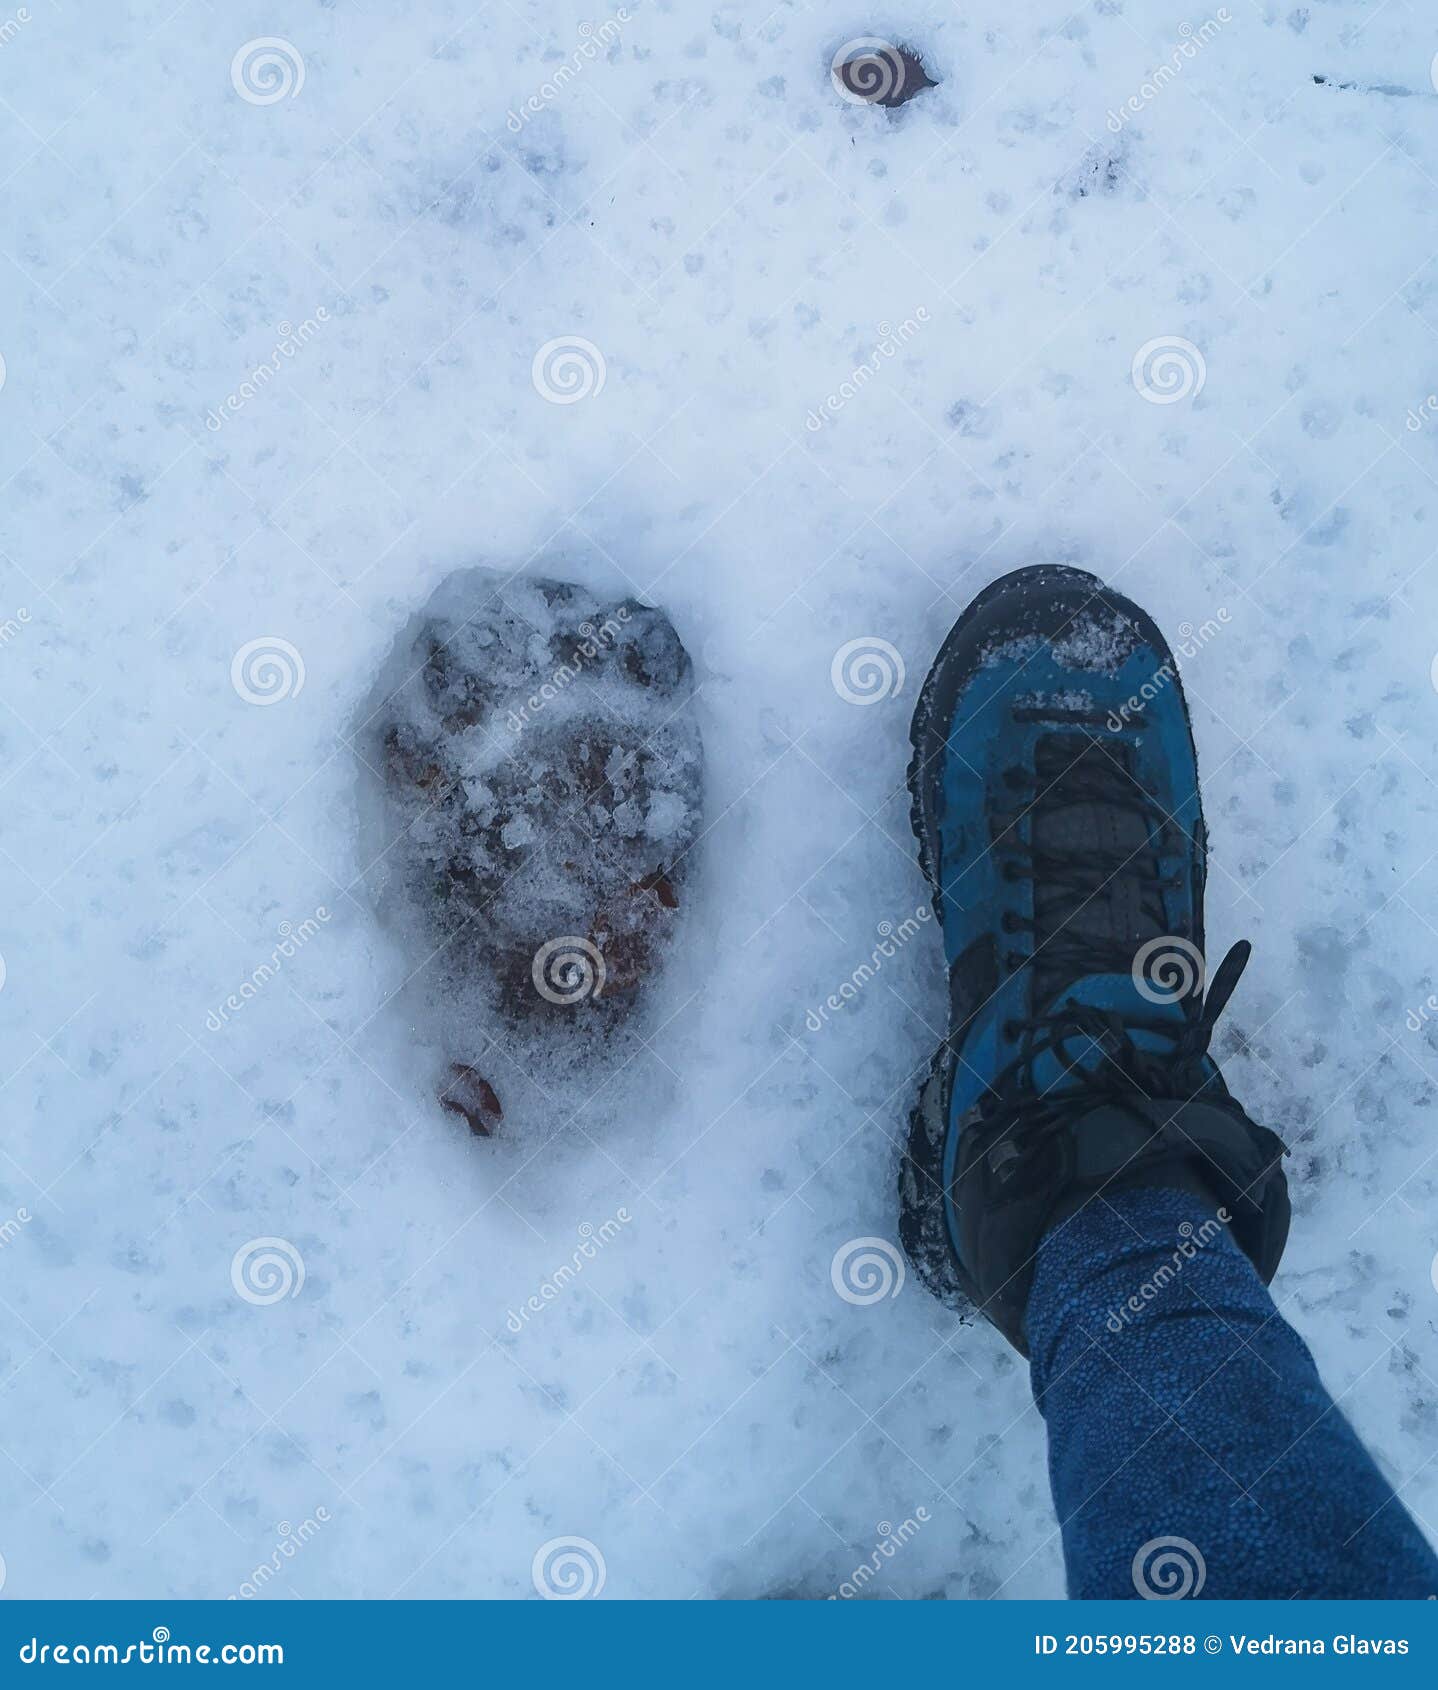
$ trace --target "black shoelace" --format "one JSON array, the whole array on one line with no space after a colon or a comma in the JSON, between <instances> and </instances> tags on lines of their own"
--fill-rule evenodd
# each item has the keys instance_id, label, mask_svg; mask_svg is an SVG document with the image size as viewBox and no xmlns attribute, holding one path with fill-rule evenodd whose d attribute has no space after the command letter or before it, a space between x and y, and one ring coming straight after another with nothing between
<instances>
[{"instance_id":1,"label":"black shoelace","mask_svg":"<svg viewBox=\"0 0 1438 1690\"><path fill-rule=\"evenodd\" d=\"M1002 929L1034 934L1035 955L1006 952L1005 967L1035 970L1031 1002L1052 1002L1075 978L1102 973L1130 974L1139 942L1119 935L1103 898L1124 898L1124 908L1155 936L1167 936L1162 892L1182 886L1182 875L1165 874L1161 861L1177 827L1133 772L1127 747L1087 737L1075 753L1072 738L1040 741L1035 770L1010 769L1003 778L1021 808L994 818L1005 879L1035 881L1035 914L1031 919L1007 911ZM1182 1023L1074 1004L1004 1023L1004 1038L1020 1040L1020 1052L991 1083L977 1105L983 1122L1005 1122L1017 1155L1020 1145L1094 1105L1127 1099L1188 1097L1209 1088L1213 1075L1204 1067L1214 1027L1247 964L1252 946L1241 940L1226 954L1203 997L1184 1000ZM1102 815L1109 848L1081 837L1065 841L1064 816L1082 818L1083 808ZM1034 1065L1051 1053L1061 1073L1042 1093L1034 1083ZM1143 1050L1134 1040L1139 1031L1159 1036L1161 1048ZM1212 1088L1216 1101L1237 1109L1220 1083ZM1018 837L1019 822L1028 817L1030 841ZM1187 939L1180 926L1171 936Z\"/></svg>"},{"instance_id":2,"label":"black shoelace","mask_svg":"<svg viewBox=\"0 0 1438 1690\"><path fill-rule=\"evenodd\" d=\"M1204 1087L1207 1079L1203 1066L1215 1027L1251 955L1251 943L1241 939L1224 956L1201 1003L1179 1025L1171 1020L1128 1016L1086 1005L1069 1005L1018 1023L1023 1045L1017 1057L1004 1068L979 1100L980 1116L987 1121L1001 1116L1023 1131L1041 1131L1073 1115L1076 1103L1085 1108L1138 1095L1148 1098L1188 1097ZM1035 1088L1032 1068L1039 1058L1052 1051L1062 1072L1042 1093ZM1139 1049L1132 1035L1137 1031L1149 1031L1166 1041L1167 1049Z\"/></svg>"},{"instance_id":3,"label":"black shoelace","mask_svg":"<svg viewBox=\"0 0 1438 1690\"><path fill-rule=\"evenodd\" d=\"M1163 874L1161 856L1176 829L1152 792L1120 759L1128 749L1086 738L1077 754L1067 749L1072 740L1056 738L1040 745L1036 772L1010 767L1002 777L1020 808L994 817L1005 880L1031 879L1035 886L1035 914L1032 919L1007 911L1001 925L1006 933L1033 932L1037 954L1032 960L1013 950L1004 957L1010 969L1029 963L1040 971L1037 1000L1057 993L1044 990L1044 979L1060 985L1082 974L1129 972L1135 948L1083 922L1086 905L1101 902L1109 886L1121 879L1137 898L1157 935L1165 932L1161 892L1181 886L1182 877ZM1103 812L1114 833L1123 822L1130 823L1131 842L1116 848L1043 845L1038 836L1084 809ZM1032 843L1020 837L1019 823L1028 817Z\"/></svg>"}]
</instances>

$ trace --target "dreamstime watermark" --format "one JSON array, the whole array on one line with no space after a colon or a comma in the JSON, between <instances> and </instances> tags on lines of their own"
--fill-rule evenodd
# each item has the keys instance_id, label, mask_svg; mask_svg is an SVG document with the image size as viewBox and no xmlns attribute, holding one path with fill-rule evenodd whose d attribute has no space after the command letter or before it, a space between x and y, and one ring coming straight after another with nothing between
<instances>
[{"instance_id":1,"label":"dreamstime watermark","mask_svg":"<svg viewBox=\"0 0 1438 1690\"><path fill-rule=\"evenodd\" d=\"M539 995L555 1006L567 1007L588 999L600 997L606 980L606 969L603 954L593 940L577 935L564 935L550 940L541 946L532 960L531 979Z\"/></svg>"},{"instance_id":2,"label":"dreamstime watermark","mask_svg":"<svg viewBox=\"0 0 1438 1690\"><path fill-rule=\"evenodd\" d=\"M270 1237L250 1239L236 1251L232 1259L230 1273L233 1290L246 1302L256 1306L268 1306L299 1295L305 1280L305 1266L299 1250L288 1240Z\"/></svg>"},{"instance_id":3,"label":"dreamstime watermark","mask_svg":"<svg viewBox=\"0 0 1438 1690\"><path fill-rule=\"evenodd\" d=\"M1147 941L1137 949L1131 968L1131 976L1138 993L1152 1004L1169 1005L1202 992L1205 979L1205 959L1198 947L1184 936L1162 935Z\"/></svg>"},{"instance_id":4,"label":"dreamstime watermark","mask_svg":"<svg viewBox=\"0 0 1438 1690\"><path fill-rule=\"evenodd\" d=\"M631 21L632 15L626 8L620 6L612 17L597 25L586 21L579 25L580 42L568 59L549 75L534 94L506 114L506 125L512 133L519 134L526 123L562 94L569 83L579 76L587 65L617 41L624 25Z\"/></svg>"},{"instance_id":5,"label":"dreamstime watermark","mask_svg":"<svg viewBox=\"0 0 1438 1690\"><path fill-rule=\"evenodd\" d=\"M918 306L911 317L906 318L892 332L886 323L879 323L879 338L869 357L855 367L847 379L817 407L810 409L805 418L805 426L811 432L818 432L828 419L838 413L848 401L856 397L873 377L918 333L920 327L931 320L926 307Z\"/></svg>"},{"instance_id":6,"label":"dreamstime watermark","mask_svg":"<svg viewBox=\"0 0 1438 1690\"><path fill-rule=\"evenodd\" d=\"M0 47L7 46L14 40L24 26L31 22L33 15L26 6L18 7L14 15L0 22Z\"/></svg>"},{"instance_id":7,"label":"dreamstime watermark","mask_svg":"<svg viewBox=\"0 0 1438 1690\"><path fill-rule=\"evenodd\" d=\"M299 50L284 38L262 37L247 42L236 51L231 66L231 82L236 93L249 104L267 107L298 95L304 85L305 63Z\"/></svg>"},{"instance_id":8,"label":"dreamstime watermark","mask_svg":"<svg viewBox=\"0 0 1438 1690\"><path fill-rule=\"evenodd\" d=\"M828 1596L827 1600L850 1600L861 1596L867 1585L897 1553L899 1549L907 1545L932 1518L925 1506L920 1505L896 1527L887 1521L881 1521L876 1528L878 1539L867 1562L861 1564Z\"/></svg>"},{"instance_id":9,"label":"dreamstime watermark","mask_svg":"<svg viewBox=\"0 0 1438 1690\"><path fill-rule=\"evenodd\" d=\"M608 1577L605 1559L597 1545L583 1537L560 1537L549 1540L535 1552L531 1570L533 1586L540 1596L549 1600L580 1600L598 1597Z\"/></svg>"},{"instance_id":10,"label":"dreamstime watermark","mask_svg":"<svg viewBox=\"0 0 1438 1690\"><path fill-rule=\"evenodd\" d=\"M587 1220L578 1227L579 1243L568 1262L561 1264L542 1281L538 1290L522 1303L519 1311L507 1310L506 1325L510 1332L519 1334L532 1316L539 1314L566 1290L605 1246L613 1241L633 1218L627 1208L620 1206L612 1218L596 1227Z\"/></svg>"},{"instance_id":11,"label":"dreamstime watermark","mask_svg":"<svg viewBox=\"0 0 1438 1690\"><path fill-rule=\"evenodd\" d=\"M1134 355L1131 368L1131 378L1136 391L1149 403L1166 405L1197 397L1206 383L1206 363L1201 350L1192 342L1180 336L1159 336L1143 344Z\"/></svg>"},{"instance_id":12,"label":"dreamstime watermark","mask_svg":"<svg viewBox=\"0 0 1438 1690\"><path fill-rule=\"evenodd\" d=\"M1119 732L1127 725L1130 717L1141 712L1145 706L1164 691L1178 676L1178 667L1172 655L1135 694L1131 696L1116 710L1109 713L1105 726L1112 732ZM1231 614L1226 607L1220 607L1214 618L1208 618L1196 628L1188 621L1179 624L1176 654L1190 660L1231 620Z\"/></svg>"},{"instance_id":13,"label":"dreamstime watermark","mask_svg":"<svg viewBox=\"0 0 1438 1690\"><path fill-rule=\"evenodd\" d=\"M1137 93L1107 114L1107 126L1111 133L1118 134L1130 117L1138 115L1180 74L1186 62L1192 59L1217 36L1221 28L1232 21L1232 15L1226 7L1220 7L1214 16L1207 19L1196 29L1186 21L1179 26L1180 39L1172 54L1144 80Z\"/></svg>"},{"instance_id":14,"label":"dreamstime watermark","mask_svg":"<svg viewBox=\"0 0 1438 1690\"><path fill-rule=\"evenodd\" d=\"M1185 1266L1216 1238L1221 1237L1233 1218L1225 1207L1219 1205L1214 1216L1196 1227L1189 1221L1180 1222L1177 1228L1178 1242L1169 1260L1160 1264L1146 1280L1120 1305L1108 1313L1105 1323L1108 1332L1118 1335L1177 1279Z\"/></svg>"},{"instance_id":15,"label":"dreamstime watermark","mask_svg":"<svg viewBox=\"0 0 1438 1690\"><path fill-rule=\"evenodd\" d=\"M1438 416L1438 394L1430 394L1416 407L1410 407L1405 418L1405 426L1409 432L1419 432L1434 416Z\"/></svg>"},{"instance_id":16,"label":"dreamstime watermark","mask_svg":"<svg viewBox=\"0 0 1438 1690\"><path fill-rule=\"evenodd\" d=\"M305 318L296 328L283 321L278 325L276 342L269 355L253 367L248 375L233 392L227 395L219 407L213 407L205 414L205 425L210 432L219 433L230 416L237 415L249 401L258 396L281 371L319 331L320 327L331 320L326 306L317 306L313 316Z\"/></svg>"},{"instance_id":17,"label":"dreamstime watermark","mask_svg":"<svg viewBox=\"0 0 1438 1690\"><path fill-rule=\"evenodd\" d=\"M607 377L607 364L601 351L594 343L580 336L561 336L548 341L538 348L532 362L531 376L536 392L549 403L568 405L596 396L603 390Z\"/></svg>"},{"instance_id":18,"label":"dreamstime watermark","mask_svg":"<svg viewBox=\"0 0 1438 1690\"><path fill-rule=\"evenodd\" d=\"M860 1237L848 1241L839 1247L831 1261L830 1277L833 1288L843 1301L857 1306L867 1306L897 1297L905 1282L906 1270L902 1253L890 1241L877 1237Z\"/></svg>"},{"instance_id":19,"label":"dreamstime watermark","mask_svg":"<svg viewBox=\"0 0 1438 1690\"><path fill-rule=\"evenodd\" d=\"M31 621L31 614L27 607L18 607L14 616L0 621L0 648L9 645Z\"/></svg>"},{"instance_id":20,"label":"dreamstime watermark","mask_svg":"<svg viewBox=\"0 0 1438 1690\"><path fill-rule=\"evenodd\" d=\"M906 55L898 45L883 38L867 36L851 39L838 48L831 59L830 76L834 89L846 102L863 106L901 104L906 78Z\"/></svg>"},{"instance_id":21,"label":"dreamstime watermark","mask_svg":"<svg viewBox=\"0 0 1438 1690\"><path fill-rule=\"evenodd\" d=\"M815 1009L808 1010L804 1023L810 1032L818 1032L826 1025L828 1014L837 1012L859 995L861 989L880 972L884 963L894 957L900 949L911 940L932 917L932 907L927 903L916 907L913 914L902 919L897 925L887 920L879 922L876 930L880 938L868 960L855 968L846 980Z\"/></svg>"},{"instance_id":22,"label":"dreamstime watermark","mask_svg":"<svg viewBox=\"0 0 1438 1690\"><path fill-rule=\"evenodd\" d=\"M30 1222L33 1217L24 1206L18 1206L13 1217L0 1223L0 1251L12 1243L19 1234L22 1228Z\"/></svg>"},{"instance_id":23,"label":"dreamstime watermark","mask_svg":"<svg viewBox=\"0 0 1438 1690\"><path fill-rule=\"evenodd\" d=\"M1417 1033L1438 1014L1438 994L1432 994L1415 1009L1408 1012L1404 1022L1409 1031Z\"/></svg>"},{"instance_id":24,"label":"dreamstime watermark","mask_svg":"<svg viewBox=\"0 0 1438 1690\"><path fill-rule=\"evenodd\" d=\"M127 1643L79 1641L43 1642L34 1635L17 1649L21 1665L68 1666L153 1664L189 1666L198 1664L245 1665L285 1665L284 1645L279 1643L227 1643L216 1645L172 1642L169 1626L156 1625L148 1639Z\"/></svg>"},{"instance_id":25,"label":"dreamstime watermark","mask_svg":"<svg viewBox=\"0 0 1438 1690\"><path fill-rule=\"evenodd\" d=\"M281 1573L302 1547L306 1545L332 1517L324 1505L316 1507L314 1516L307 1517L295 1528L287 1521L281 1521L276 1528L277 1541L270 1559L257 1565L237 1591L230 1594L227 1600L249 1600L257 1598L272 1579Z\"/></svg>"},{"instance_id":26,"label":"dreamstime watermark","mask_svg":"<svg viewBox=\"0 0 1438 1690\"><path fill-rule=\"evenodd\" d=\"M836 650L831 663L831 682L838 696L850 704L868 706L897 695L902 691L906 673L902 656L891 643L877 636L867 635L850 641Z\"/></svg>"},{"instance_id":27,"label":"dreamstime watermark","mask_svg":"<svg viewBox=\"0 0 1438 1690\"><path fill-rule=\"evenodd\" d=\"M1141 1546L1133 1558L1131 1573L1136 1593L1145 1600L1178 1600L1199 1596L1206 1580L1206 1563L1200 1550L1189 1540L1179 1537L1166 1536L1152 1539Z\"/></svg>"},{"instance_id":28,"label":"dreamstime watermark","mask_svg":"<svg viewBox=\"0 0 1438 1690\"><path fill-rule=\"evenodd\" d=\"M332 917L326 906L317 906L314 915L294 924L285 919L278 926L279 939L268 960L257 966L236 992L230 994L217 1009L210 1010L205 1019L205 1027L211 1034L219 1031L279 973L284 962L290 960Z\"/></svg>"},{"instance_id":29,"label":"dreamstime watermark","mask_svg":"<svg viewBox=\"0 0 1438 1690\"><path fill-rule=\"evenodd\" d=\"M237 650L231 660L231 682L238 696L248 704L269 706L297 696L303 688L306 676L303 658L295 646L280 636L268 635L251 640Z\"/></svg>"},{"instance_id":30,"label":"dreamstime watermark","mask_svg":"<svg viewBox=\"0 0 1438 1690\"><path fill-rule=\"evenodd\" d=\"M553 671L548 680L518 708L510 710L506 724L512 733L519 734L531 719L549 703L564 693L594 659L612 649L631 614L628 605L621 605L613 616L608 618L598 627L587 621L579 625L581 640L570 659Z\"/></svg>"}]
</instances>

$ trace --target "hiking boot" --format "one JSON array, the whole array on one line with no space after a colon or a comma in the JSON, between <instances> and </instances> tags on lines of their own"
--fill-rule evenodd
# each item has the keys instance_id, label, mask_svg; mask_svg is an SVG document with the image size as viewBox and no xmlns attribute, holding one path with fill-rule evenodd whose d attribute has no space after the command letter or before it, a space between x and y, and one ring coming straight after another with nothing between
<instances>
[{"instance_id":1,"label":"hiking boot","mask_svg":"<svg viewBox=\"0 0 1438 1690\"><path fill-rule=\"evenodd\" d=\"M951 1307L971 1303L1025 1354L1024 1315L1039 1240L1085 1204L1134 1185L1179 1187L1224 1211L1234 1237L1269 1282L1287 1238L1289 1208L1280 1139L1245 1115L1207 1051L1214 1026L1250 954L1240 942L1205 982L1203 912L1206 848L1193 741L1177 665L1155 623L1135 605L1082 570L1037 565L1005 576L980 593L949 634L927 678L913 719L909 779L920 858L944 934L951 1025L921 1092L900 1177L901 1238L920 1278Z\"/></svg>"}]
</instances>

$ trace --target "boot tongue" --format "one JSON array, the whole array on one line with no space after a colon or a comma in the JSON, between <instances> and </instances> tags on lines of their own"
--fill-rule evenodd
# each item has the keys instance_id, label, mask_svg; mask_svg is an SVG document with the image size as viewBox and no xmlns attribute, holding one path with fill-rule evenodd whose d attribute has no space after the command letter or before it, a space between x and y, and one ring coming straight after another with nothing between
<instances>
[{"instance_id":1,"label":"boot tongue","mask_svg":"<svg viewBox=\"0 0 1438 1690\"><path fill-rule=\"evenodd\" d=\"M1160 1056L1171 1054L1188 1025L1182 1001L1156 1003L1139 992L1131 974L1101 974L1082 977L1069 983L1048 1008L1046 1016L1079 1006L1097 1009L1115 1017L1136 1050ZM1036 1058L1031 1069L1034 1088L1041 1093L1062 1094L1065 1090L1081 1088L1083 1075L1096 1071L1104 1060L1099 1045L1077 1032L1067 1040L1063 1053L1047 1049Z\"/></svg>"},{"instance_id":2,"label":"boot tongue","mask_svg":"<svg viewBox=\"0 0 1438 1690\"><path fill-rule=\"evenodd\" d=\"M1071 734L1047 734L1034 748L1039 795L1032 811L1032 843L1036 858L1048 864L1063 864L1063 873L1039 873L1035 879L1035 997L1042 1003L1061 991L1073 975L1061 959L1064 952L1111 958L1115 945L1136 948L1145 938L1165 932L1163 907L1157 885L1158 867L1140 793L1132 783L1131 748L1119 740L1107 744ZM1060 935L1063 942L1056 947L1049 942Z\"/></svg>"}]
</instances>

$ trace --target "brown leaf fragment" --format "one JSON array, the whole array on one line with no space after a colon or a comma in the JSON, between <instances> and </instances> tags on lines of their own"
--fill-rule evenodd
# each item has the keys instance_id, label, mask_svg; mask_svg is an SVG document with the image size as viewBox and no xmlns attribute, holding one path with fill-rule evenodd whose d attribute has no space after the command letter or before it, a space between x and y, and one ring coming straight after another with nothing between
<instances>
[{"instance_id":1,"label":"brown leaf fragment","mask_svg":"<svg viewBox=\"0 0 1438 1690\"><path fill-rule=\"evenodd\" d=\"M633 884L632 890L636 895L652 891L664 909L673 910L678 908L678 896L672 882L666 872L658 870Z\"/></svg>"},{"instance_id":2,"label":"brown leaf fragment","mask_svg":"<svg viewBox=\"0 0 1438 1690\"><path fill-rule=\"evenodd\" d=\"M451 1068L454 1077L439 1095L439 1102L446 1111L463 1116L473 1136L490 1137L504 1116L497 1094L487 1080L468 1064L452 1063Z\"/></svg>"}]
</instances>

